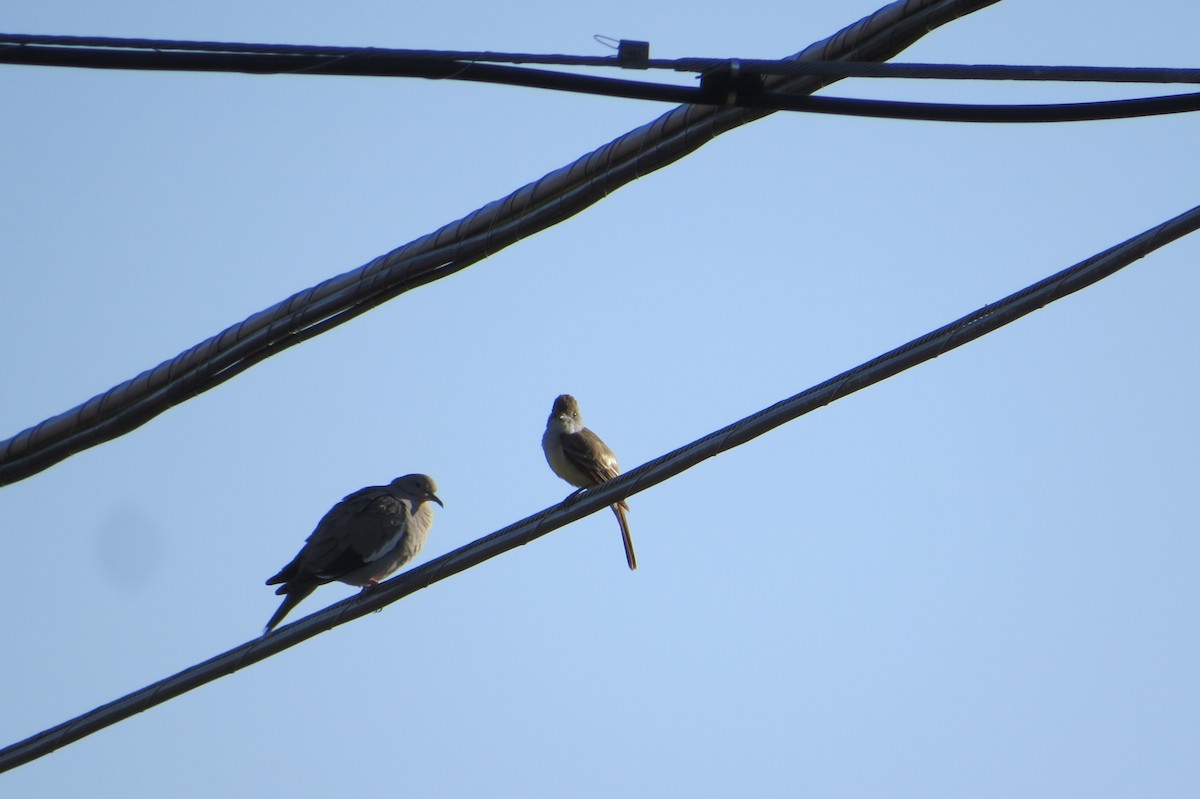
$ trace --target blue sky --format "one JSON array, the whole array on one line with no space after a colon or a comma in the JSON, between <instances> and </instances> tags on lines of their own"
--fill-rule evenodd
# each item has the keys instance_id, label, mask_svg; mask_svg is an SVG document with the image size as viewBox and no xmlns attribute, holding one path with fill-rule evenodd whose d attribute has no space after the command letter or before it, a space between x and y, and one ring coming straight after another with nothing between
<instances>
[{"instance_id":1,"label":"blue sky","mask_svg":"<svg viewBox=\"0 0 1200 799\"><path fill-rule=\"evenodd\" d=\"M4 795L124 797L399 791L430 796L1195 796L1200 787L1200 590L1194 505L1200 435L1194 416L1199 239L1173 243L1114 277L950 354L812 414L630 499L640 571L626 571L614 518L606 511L0 777ZM1044 126L973 126L778 114L725 135L678 163L626 186L581 215L270 360L136 430L0 491L0 561L6 564L0 743L16 741L255 637L278 600L262 582L293 556L325 510L350 491L419 470L435 476L445 500L420 563L561 500L570 490L546 467L538 442L554 396L569 391L628 469L844 370L1197 205L1196 116ZM1 227L0 436L7 437L149 368L276 301L442 226L665 112L665 105L450 82L69 70L0 66ZM216 2L195 5L9 1L1 27L10 32L395 47L604 54L592 34L650 40L654 57L788 55L875 10L877 4L456 4ZM931 33L898 61L1193 67L1198 11L1187 3L1004 2ZM965 102L1056 102L1173 93L1172 87L853 81L826 94ZM319 589L294 618L354 593L340 584Z\"/></svg>"}]
</instances>

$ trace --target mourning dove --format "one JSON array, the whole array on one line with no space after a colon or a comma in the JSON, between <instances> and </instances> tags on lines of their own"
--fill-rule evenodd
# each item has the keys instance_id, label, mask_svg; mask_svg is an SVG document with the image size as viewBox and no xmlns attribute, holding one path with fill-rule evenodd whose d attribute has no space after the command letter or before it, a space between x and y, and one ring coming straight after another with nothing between
<instances>
[{"instance_id":1,"label":"mourning dove","mask_svg":"<svg viewBox=\"0 0 1200 799\"><path fill-rule=\"evenodd\" d=\"M442 506L433 478L422 474L410 474L393 480L389 485L364 488L349 495L327 512L295 558L275 575L266 581L266 585L283 584L275 591L286 598L267 624L263 634L270 632L294 607L321 585L335 581L369 589L415 557L424 545L433 520L432 501Z\"/></svg>"},{"instance_id":2,"label":"mourning dove","mask_svg":"<svg viewBox=\"0 0 1200 799\"><path fill-rule=\"evenodd\" d=\"M593 432L583 425L578 403L573 396L565 394L556 398L542 440L542 445L547 461L555 474L570 484L582 489L594 486L615 478L621 472L616 457L609 447ZM620 526L628 567L636 571L637 565L626 514L628 506L623 500L611 505Z\"/></svg>"}]
</instances>

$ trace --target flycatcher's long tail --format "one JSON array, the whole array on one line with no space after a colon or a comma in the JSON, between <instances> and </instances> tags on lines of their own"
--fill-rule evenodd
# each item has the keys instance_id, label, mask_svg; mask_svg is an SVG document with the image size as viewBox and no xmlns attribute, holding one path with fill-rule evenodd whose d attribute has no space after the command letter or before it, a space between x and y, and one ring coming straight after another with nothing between
<instances>
[{"instance_id":1,"label":"flycatcher's long tail","mask_svg":"<svg viewBox=\"0 0 1200 799\"><path fill-rule=\"evenodd\" d=\"M624 502L612 504L611 508L617 517L621 532L628 566L631 571L637 570L637 563L632 540L628 524L626 512L627 506Z\"/></svg>"}]
</instances>

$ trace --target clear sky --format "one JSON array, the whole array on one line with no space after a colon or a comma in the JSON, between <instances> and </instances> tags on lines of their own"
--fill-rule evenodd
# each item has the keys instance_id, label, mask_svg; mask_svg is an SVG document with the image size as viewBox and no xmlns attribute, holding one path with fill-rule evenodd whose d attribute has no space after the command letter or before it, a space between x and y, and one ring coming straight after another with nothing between
<instances>
[{"instance_id":1,"label":"clear sky","mask_svg":"<svg viewBox=\"0 0 1200 799\"><path fill-rule=\"evenodd\" d=\"M18 797L330 796L375 793L420 796L1194 797L1200 794L1200 538L1195 512L1200 432L1195 415L1200 239L1189 238L997 333L810 415L630 499L640 570L627 571L613 515L606 511L0 777L0 795ZM1199 116L1041 126L975 126L778 114L725 135L678 163L626 186L581 215L270 360L122 437L0 491L0 562L5 565L0 744L18 740L255 637L278 603L263 581L292 557L325 511L350 491L417 470L435 476L445 500L420 563L561 500L570 489L547 469L538 442L554 396L567 391L629 469L891 348L1200 204ZM0 66L0 286L0 438L73 406L293 293L436 229L665 112L664 105L444 81L119 72ZM832 3L295 2L101 3L8 0L0 27L10 32L367 46L607 54L592 34L650 40L654 57L788 55L875 10L876 0ZM1007 1L936 31L899 57L908 61L1194 67L1200 10L1193 2ZM1174 93L1174 87L853 81L826 94L965 102L1054 102ZM317 590L294 619L353 593L337 584Z\"/></svg>"}]
</instances>

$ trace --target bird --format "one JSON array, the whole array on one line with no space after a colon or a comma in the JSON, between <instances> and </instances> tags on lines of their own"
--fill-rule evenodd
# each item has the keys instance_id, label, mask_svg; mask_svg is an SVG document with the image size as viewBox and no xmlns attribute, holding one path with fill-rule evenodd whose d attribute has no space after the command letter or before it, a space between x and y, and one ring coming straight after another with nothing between
<instances>
[{"instance_id":1,"label":"bird","mask_svg":"<svg viewBox=\"0 0 1200 799\"><path fill-rule=\"evenodd\" d=\"M601 484L618 476L620 469L616 456L599 436L583 425L579 405L576 399L567 393L555 398L542 440L542 447L549 466L558 477L581 490ZM627 519L628 504L621 500L611 506L620 526L627 563L630 570L636 570L637 563Z\"/></svg>"},{"instance_id":2,"label":"bird","mask_svg":"<svg viewBox=\"0 0 1200 799\"><path fill-rule=\"evenodd\" d=\"M264 635L272 631L293 608L320 586L333 581L338 581L368 590L415 557L424 545L433 520L432 502L444 507L433 478L423 474L409 474L395 479L389 485L365 487L347 496L326 513L295 558L267 581L266 585L282 584L275 593L286 597L264 629Z\"/></svg>"}]
</instances>

